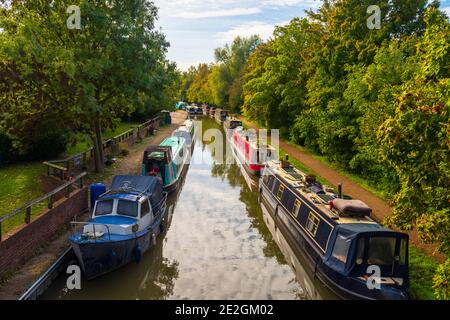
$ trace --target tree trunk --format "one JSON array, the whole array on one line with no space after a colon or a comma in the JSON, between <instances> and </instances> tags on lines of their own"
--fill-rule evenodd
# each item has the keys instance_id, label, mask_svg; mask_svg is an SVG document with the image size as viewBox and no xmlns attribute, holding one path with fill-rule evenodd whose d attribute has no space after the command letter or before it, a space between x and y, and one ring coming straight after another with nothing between
<instances>
[{"instance_id":1,"label":"tree trunk","mask_svg":"<svg viewBox=\"0 0 450 320\"><path fill-rule=\"evenodd\" d=\"M100 119L99 115L96 115L92 121L92 129L94 134L93 138L94 146L94 155L95 171L98 172L103 172L104 166L104 156L102 139L101 130Z\"/></svg>"}]
</instances>

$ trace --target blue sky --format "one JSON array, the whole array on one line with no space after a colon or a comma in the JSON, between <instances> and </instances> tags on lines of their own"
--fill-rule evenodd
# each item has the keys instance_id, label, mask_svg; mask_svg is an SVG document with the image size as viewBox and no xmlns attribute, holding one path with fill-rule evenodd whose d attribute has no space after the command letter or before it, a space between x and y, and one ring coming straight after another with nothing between
<instances>
[{"instance_id":1,"label":"blue sky","mask_svg":"<svg viewBox=\"0 0 450 320\"><path fill-rule=\"evenodd\" d=\"M162 29L171 45L168 56L170 60L175 61L181 70L187 70L189 66L205 62L209 63L214 60L213 53L214 49L232 41L238 35L247 36L258 33L263 39L267 39L272 33L275 25L283 25L287 23L293 18L305 15L304 10L317 8L321 4L321 0L211 0L154 0L155 4L159 9L159 19L158 24ZM450 0L445 0L440 2L442 9L450 13Z\"/></svg>"}]
</instances>

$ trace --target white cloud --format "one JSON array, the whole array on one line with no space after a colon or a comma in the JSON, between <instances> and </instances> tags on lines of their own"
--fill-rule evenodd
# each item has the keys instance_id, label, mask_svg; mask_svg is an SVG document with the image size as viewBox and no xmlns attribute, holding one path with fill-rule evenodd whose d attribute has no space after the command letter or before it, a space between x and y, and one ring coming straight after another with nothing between
<instances>
[{"instance_id":1,"label":"white cloud","mask_svg":"<svg viewBox=\"0 0 450 320\"><path fill-rule=\"evenodd\" d=\"M295 6L302 5L309 8L316 8L320 6L322 2L322 0L264 0L260 3L265 6L285 7L286 6Z\"/></svg>"},{"instance_id":2,"label":"white cloud","mask_svg":"<svg viewBox=\"0 0 450 320\"><path fill-rule=\"evenodd\" d=\"M173 13L172 17L178 18L195 19L221 17L239 16L252 15L257 14L261 12L260 8L254 7L256 8L238 8L219 10L194 11L179 12L174 14Z\"/></svg>"},{"instance_id":3,"label":"white cloud","mask_svg":"<svg viewBox=\"0 0 450 320\"><path fill-rule=\"evenodd\" d=\"M220 32L217 34L217 38L220 42L227 43L232 42L236 36L240 36L247 37L255 34L260 36L262 39L267 40L272 34L274 30L275 24L271 24L259 21L253 21L236 26L229 30L224 32ZM283 25L289 22L281 22L276 24L277 25Z\"/></svg>"},{"instance_id":4,"label":"white cloud","mask_svg":"<svg viewBox=\"0 0 450 320\"><path fill-rule=\"evenodd\" d=\"M443 7L445 8L440 9L445 12L450 19L450 7Z\"/></svg>"}]
</instances>

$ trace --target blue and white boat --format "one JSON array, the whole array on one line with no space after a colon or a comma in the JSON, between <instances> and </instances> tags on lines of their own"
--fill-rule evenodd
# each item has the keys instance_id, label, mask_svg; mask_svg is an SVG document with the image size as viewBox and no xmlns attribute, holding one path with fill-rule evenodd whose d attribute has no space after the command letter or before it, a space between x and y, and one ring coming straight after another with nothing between
<instances>
[{"instance_id":1,"label":"blue and white boat","mask_svg":"<svg viewBox=\"0 0 450 320\"><path fill-rule=\"evenodd\" d=\"M105 274L133 261L139 263L143 254L156 243L156 238L163 230L166 205L167 193L163 191L163 185L160 178L148 176L115 176L110 190L99 196L95 203L94 209L90 221L84 223L78 222L72 222L77 226L81 226L82 230L71 235L69 239L85 276L89 280Z\"/></svg>"}]
</instances>

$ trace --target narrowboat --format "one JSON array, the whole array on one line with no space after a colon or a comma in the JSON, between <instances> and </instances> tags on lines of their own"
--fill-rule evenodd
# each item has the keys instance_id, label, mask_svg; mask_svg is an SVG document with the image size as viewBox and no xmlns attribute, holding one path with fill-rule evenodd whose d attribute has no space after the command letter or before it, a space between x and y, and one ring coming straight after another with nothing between
<instances>
[{"instance_id":1,"label":"narrowboat","mask_svg":"<svg viewBox=\"0 0 450 320\"><path fill-rule=\"evenodd\" d=\"M241 121L238 119L230 117L227 117L223 124L225 130L232 130L238 127L242 127L243 126L242 121Z\"/></svg>"},{"instance_id":2,"label":"narrowboat","mask_svg":"<svg viewBox=\"0 0 450 320\"><path fill-rule=\"evenodd\" d=\"M82 226L82 231L73 233L69 238L75 254L84 274L88 280L98 277L117 269L124 265L133 261L139 263L143 254L156 243L156 238L163 229L166 205L167 193L163 191L163 186L160 178L147 176L115 176L112 182L111 189L97 198L91 218L87 223L73 222L74 226Z\"/></svg>"},{"instance_id":3,"label":"narrowboat","mask_svg":"<svg viewBox=\"0 0 450 320\"><path fill-rule=\"evenodd\" d=\"M187 107L187 111L189 116L195 116L197 113L197 107L195 106L191 106L193 105Z\"/></svg>"},{"instance_id":4,"label":"narrowboat","mask_svg":"<svg viewBox=\"0 0 450 320\"><path fill-rule=\"evenodd\" d=\"M220 124L222 124L226 119L227 115L227 111L226 111L222 109L218 108L215 112L215 120Z\"/></svg>"},{"instance_id":5,"label":"narrowboat","mask_svg":"<svg viewBox=\"0 0 450 320\"><path fill-rule=\"evenodd\" d=\"M215 116L215 112L216 108L215 107L211 107L209 110L209 115L210 117L214 117Z\"/></svg>"},{"instance_id":6,"label":"narrowboat","mask_svg":"<svg viewBox=\"0 0 450 320\"><path fill-rule=\"evenodd\" d=\"M263 144L259 142L256 132L247 130L242 127L237 127L233 130L227 130L227 136L232 151L235 156L238 163L242 164L249 173L253 175L259 176L264 168L266 162L277 158L276 150L271 146L267 144Z\"/></svg>"},{"instance_id":7,"label":"narrowboat","mask_svg":"<svg viewBox=\"0 0 450 320\"><path fill-rule=\"evenodd\" d=\"M156 146L152 146L145 150L142 163L141 172L142 176L157 176L161 178L163 182L163 187L165 191L172 192L177 188L181 177L185 168L188 164L188 160L190 155L190 151L186 145L186 141L184 137L178 136L170 136L162 141L160 145Z\"/></svg>"},{"instance_id":8,"label":"narrowboat","mask_svg":"<svg viewBox=\"0 0 450 320\"><path fill-rule=\"evenodd\" d=\"M196 114L199 115L203 115L203 108L198 106L196 108Z\"/></svg>"},{"instance_id":9,"label":"narrowboat","mask_svg":"<svg viewBox=\"0 0 450 320\"><path fill-rule=\"evenodd\" d=\"M316 181L314 176L308 175L293 167L287 160L279 161L272 160L268 162L259 183L259 197L263 211L267 211L276 222L277 226L289 241L296 254L304 260L309 271L340 299L378 299L408 299L409 276L408 271L408 235L385 228L370 218L372 210L362 201L342 198L342 191L335 193L332 188L322 185Z\"/></svg>"}]
</instances>

